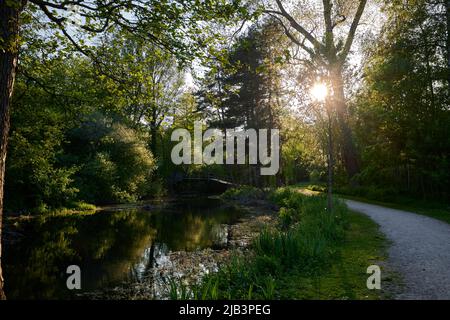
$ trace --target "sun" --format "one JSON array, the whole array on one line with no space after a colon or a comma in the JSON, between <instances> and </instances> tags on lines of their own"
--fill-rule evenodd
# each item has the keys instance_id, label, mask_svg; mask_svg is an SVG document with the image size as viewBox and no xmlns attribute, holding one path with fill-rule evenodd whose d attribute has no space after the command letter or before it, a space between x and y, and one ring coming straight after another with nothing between
<instances>
[{"instance_id":1,"label":"sun","mask_svg":"<svg viewBox=\"0 0 450 320\"><path fill-rule=\"evenodd\" d=\"M325 100L328 95L328 89L325 83L317 83L312 87L311 92L311 94L315 100L321 102L325 101Z\"/></svg>"}]
</instances>

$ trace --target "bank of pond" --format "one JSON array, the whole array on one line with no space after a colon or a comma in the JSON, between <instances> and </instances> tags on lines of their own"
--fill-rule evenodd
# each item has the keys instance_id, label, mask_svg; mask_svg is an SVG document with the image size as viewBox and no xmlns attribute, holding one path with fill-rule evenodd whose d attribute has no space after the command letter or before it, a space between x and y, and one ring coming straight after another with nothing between
<instances>
[{"instance_id":1,"label":"bank of pond","mask_svg":"<svg viewBox=\"0 0 450 320\"><path fill-rule=\"evenodd\" d=\"M16 235L5 242L4 269L8 299L260 299L359 298L379 298L381 294L367 291L365 287L365 264L375 257L383 260L383 240L374 224L367 219L349 212L343 203L337 200L331 215L326 209L326 199L321 196L306 196L293 189L285 188L272 192L245 189L228 191L221 197L199 197L178 199L146 205L109 207L93 214L83 215L52 215L21 221L9 230ZM67 268L71 265L79 266L81 273L81 290L67 289ZM339 279L339 273L346 270L336 269L336 262L350 272L345 279ZM359 241L362 247L348 251L349 244L354 245L353 241ZM355 233L361 239L352 239L356 227L368 234Z\"/></svg>"}]
</instances>

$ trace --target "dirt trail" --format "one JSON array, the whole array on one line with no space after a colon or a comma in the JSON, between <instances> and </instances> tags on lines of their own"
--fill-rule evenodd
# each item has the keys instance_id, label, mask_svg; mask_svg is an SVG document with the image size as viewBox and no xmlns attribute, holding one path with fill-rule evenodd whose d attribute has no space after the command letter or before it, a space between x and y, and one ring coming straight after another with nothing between
<instances>
[{"instance_id":1,"label":"dirt trail","mask_svg":"<svg viewBox=\"0 0 450 320\"><path fill-rule=\"evenodd\" d=\"M396 295L395 299L450 299L450 224L417 214L349 200L344 200L350 209L367 215L380 225L380 229L392 243L389 252L389 264L392 269L402 275L405 287L400 294Z\"/></svg>"}]
</instances>

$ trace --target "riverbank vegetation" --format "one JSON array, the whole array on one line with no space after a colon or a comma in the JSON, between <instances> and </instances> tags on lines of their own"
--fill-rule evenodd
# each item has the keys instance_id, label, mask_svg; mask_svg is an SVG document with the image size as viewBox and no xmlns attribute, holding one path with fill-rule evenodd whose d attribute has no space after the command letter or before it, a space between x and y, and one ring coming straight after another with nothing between
<instances>
[{"instance_id":1,"label":"riverbank vegetation","mask_svg":"<svg viewBox=\"0 0 450 320\"><path fill-rule=\"evenodd\" d=\"M350 212L340 200L334 200L334 209L332 213L326 211L326 198L322 196L307 196L300 193L294 188L282 188L271 192L270 201L276 203L280 208L276 226L269 226L255 238L248 252L236 255L217 272L206 276L199 286L188 287L172 282L171 299L353 299L379 299L382 293L368 290L366 286L366 270L369 265L382 262L385 257L385 240L378 231L378 227L368 218L356 213ZM243 193L248 194L248 187ZM234 194L240 193L236 190Z\"/></svg>"},{"instance_id":2,"label":"riverbank vegetation","mask_svg":"<svg viewBox=\"0 0 450 320\"><path fill-rule=\"evenodd\" d=\"M450 206L444 201L418 199L407 195L403 195L388 193L386 189L373 187L347 187L348 186L334 188L334 193L342 198L365 202L386 207L413 212L427 216L450 223ZM301 190L308 190L317 193L325 193L327 189L326 185L322 183L317 184L311 183L301 183L294 186Z\"/></svg>"}]
</instances>

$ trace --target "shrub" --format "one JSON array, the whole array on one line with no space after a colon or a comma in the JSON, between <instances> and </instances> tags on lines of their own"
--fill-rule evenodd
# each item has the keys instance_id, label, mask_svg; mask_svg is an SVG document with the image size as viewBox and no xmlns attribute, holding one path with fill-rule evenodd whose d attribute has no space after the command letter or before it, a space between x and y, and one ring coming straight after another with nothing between
<instances>
[{"instance_id":1,"label":"shrub","mask_svg":"<svg viewBox=\"0 0 450 320\"><path fill-rule=\"evenodd\" d=\"M74 176L77 170L76 166L62 166L59 162L58 156L61 152L60 148L61 140L63 139L61 131L55 129L47 134L42 135L38 132L32 132L33 128L21 128L13 133L10 139L11 145L9 156L7 160L5 200L9 210L26 209L37 209L38 213L46 212L49 208L56 208L64 205L76 198L78 190L74 185Z\"/></svg>"},{"instance_id":2,"label":"shrub","mask_svg":"<svg viewBox=\"0 0 450 320\"><path fill-rule=\"evenodd\" d=\"M87 122L72 132L70 150L78 156L73 156L75 163L81 167L76 181L80 192L80 198L86 201L96 203L112 203L133 202L149 194L152 174L156 167L154 159L151 153L143 142L143 138L138 135L135 131L120 124L107 125L104 119L95 119L91 122Z\"/></svg>"},{"instance_id":3,"label":"shrub","mask_svg":"<svg viewBox=\"0 0 450 320\"><path fill-rule=\"evenodd\" d=\"M315 169L311 171L309 175L309 179L310 183L314 184L319 183L321 179L321 175L319 171L316 169Z\"/></svg>"},{"instance_id":4,"label":"shrub","mask_svg":"<svg viewBox=\"0 0 450 320\"><path fill-rule=\"evenodd\" d=\"M395 201L399 194L398 190L388 187L366 186L350 187L352 186L341 186L336 188L336 192L345 195L360 197L365 198L372 200L388 202Z\"/></svg>"},{"instance_id":5,"label":"shrub","mask_svg":"<svg viewBox=\"0 0 450 320\"><path fill-rule=\"evenodd\" d=\"M265 195L263 191L262 190L255 187L249 186L240 186L242 187L229 189L221 195L222 199L235 200L245 201L246 200L251 200L264 199Z\"/></svg>"}]
</instances>

